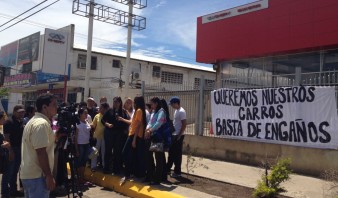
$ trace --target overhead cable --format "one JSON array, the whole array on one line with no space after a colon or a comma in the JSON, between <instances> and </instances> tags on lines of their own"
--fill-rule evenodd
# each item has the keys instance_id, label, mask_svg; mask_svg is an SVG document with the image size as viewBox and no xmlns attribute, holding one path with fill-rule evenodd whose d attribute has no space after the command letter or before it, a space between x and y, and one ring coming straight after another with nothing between
<instances>
[{"instance_id":1,"label":"overhead cable","mask_svg":"<svg viewBox=\"0 0 338 198\"><path fill-rule=\"evenodd\" d=\"M21 16L26 13L37 7L47 1L49 0L45 0L43 1L29 9L15 17L1 25L0 26L1 27L7 24Z\"/></svg>"},{"instance_id":2,"label":"overhead cable","mask_svg":"<svg viewBox=\"0 0 338 198\"><path fill-rule=\"evenodd\" d=\"M30 17L47 8L59 1L61 0L57 0L52 3L33 13L30 15L24 18L9 26L1 30L0 32L2 32L7 29L17 24Z\"/></svg>"}]
</instances>

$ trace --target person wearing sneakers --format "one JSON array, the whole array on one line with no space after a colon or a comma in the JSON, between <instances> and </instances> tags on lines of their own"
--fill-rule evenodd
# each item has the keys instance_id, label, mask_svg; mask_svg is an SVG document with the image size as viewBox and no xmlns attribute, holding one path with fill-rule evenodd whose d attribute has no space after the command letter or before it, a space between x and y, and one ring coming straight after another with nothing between
<instances>
[{"instance_id":1,"label":"person wearing sneakers","mask_svg":"<svg viewBox=\"0 0 338 198\"><path fill-rule=\"evenodd\" d=\"M182 152L182 150L184 137L184 133L186 126L186 111L181 107L179 98L175 96L170 99L169 104L173 108L175 109L173 123L175 130L172 135L172 142L171 146L169 150L168 161L166 167L168 173L170 173L171 169L172 166L175 165L174 172L171 176L172 177L180 177L181 175Z\"/></svg>"},{"instance_id":2,"label":"person wearing sneakers","mask_svg":"<svg viewBox=\"0 0 338 198\"><path fill-rule=\"evenodd\" d=\"M97 139L96 146L95 146L98 151L102 151L101 152L102 167L104 167L104 157L105 153L104 134L104 126L101 122L101 120L106 111L109 109L109 104L107 103L101 103L99 109L99 113L94 117L93 122L91 125L91 126L94 130L94 132L93 137ZM95 172L97 168L97 156L91 160L91 168L93 172Z\"/></svg>"},{"instance_id":3,"label":"person wearing sneakers","mask_svg":"<svg viewBox=\"0 0 338 198\"><path fill-rule=\"evenodd\" d=\"M88 112L86 108L80 108L78 111L79 120L80 120L79 124L76 124L76 128L75 141L74 139L76 152L77 161L76 166L79 178L79 180L80 184L91 185L90 183L85 181L84 178L84 174L86 163L88 159L88 155L90 154L90 149L89 151L90 146L89 143L90 133L91 127L86 118L87 118Z\"/></svg>"}]
</instances>

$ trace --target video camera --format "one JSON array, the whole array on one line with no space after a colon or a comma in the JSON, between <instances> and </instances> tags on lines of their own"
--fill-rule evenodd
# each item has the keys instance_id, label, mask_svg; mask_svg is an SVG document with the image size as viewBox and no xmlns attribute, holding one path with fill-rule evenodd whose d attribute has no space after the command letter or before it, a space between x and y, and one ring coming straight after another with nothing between
<instances>
[{"instance_id":1,"label":"video camera","mask_svg":"<svg viewBox=\"0 0 338 198\"><path fill-rule=\"evenodd\" d=\"M58 115L57 122L58 128L58 150L59 154L58 161L62 170L60 170L61 174L61 180L66 181L66 186L69 198L70 191L73 195L73 197L82 197L83 193L79 187L78 179L78 175L77 171L75 167L76 150L75 148L74 137L76 133L76 125L80 123L79 117L76 113L78 104L76 103L68 105L68 106L64 103L59 106L57 111ZM69 163L71 176L72 177L68 178L67 169L66 163Z\"/></svg>"},{"instance_id":2,"label":"video camera","mask_svg":"<svg viewBox=\"0 0 338 198\"><path fill-rule=\"evenodd\" d=\"M71 131L72 127L73 127L80 123L79 117L76 114L78 104L76 103L74 103L67 106L64 104L60 105L57 111L58 115L58 117L57 122L60 130L62 130L59 132L70 131Z\"/></svg>"}]
</instances>

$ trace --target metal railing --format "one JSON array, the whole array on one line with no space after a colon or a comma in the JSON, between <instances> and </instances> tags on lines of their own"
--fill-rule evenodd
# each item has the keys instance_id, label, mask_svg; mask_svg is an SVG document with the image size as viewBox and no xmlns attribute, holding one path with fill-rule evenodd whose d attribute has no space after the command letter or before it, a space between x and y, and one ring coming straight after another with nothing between
<instances>
[{"instance_id":1,"label":"metal railing","mask_svg":"<svg viewBox=\"0 0 338 198\"><path fill-rule=\"evenodd\" d=\"M153 97L156 96L160 98L165 98L168 102L172 96L178 96L181 100L181 106L186 110L187 116L187 128L184 134L195 135L200 135L204 136L215 137L212 127L211 96L212 89L210 87L206 88L202 84L197 88L190 84L186 83L180 85L176 84L158 83L159 84L147 85L145 86L144 95L147 102ZM297 77L295 74L279 75L272 75L262 74L249 77L244 75L236 76L228 76L224 79L221 80L221 88L233 88L244 89L257 88L280 87L285 87L302 85L307 86L335 86L338 84L338 71L334 71L332 72L324 72L302 73ZM174 111L169 107L171 118L172 120ZM336 86L336 102L338 100L338 90Z\"/></svg>"}]
</instances>

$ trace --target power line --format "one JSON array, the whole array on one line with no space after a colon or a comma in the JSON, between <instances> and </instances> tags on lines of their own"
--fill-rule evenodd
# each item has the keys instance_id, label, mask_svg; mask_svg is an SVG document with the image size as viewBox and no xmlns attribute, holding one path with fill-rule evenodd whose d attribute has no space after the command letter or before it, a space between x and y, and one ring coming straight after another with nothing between
<instances>
[{"instance_id":1,"label":"power line","mask_svg":"<svg viewBox=\"0 0 338 198\"><path fill-rule=\"evenodd\" d=\"M7 29L15 25L28 18L47 8L59 1L61 0L57 0L52 3L48 5L37 11L26 17L11 25L1 30L0 32L2 32Z\"/></svg>"},{"instance_id":2,"label":"power line","mask_svg":"<svg viewBox=\"0 0 338 198\"><path fill-rule=\"evenodd\" d=\"M29 9L15 17L1 25L0 26L1 27L9 23L19 17L35 8L47 1L49 0L43 0L45 1L41 2L38 4Z\"/></svg>"},{"instance_id":3,"label":"power line","mask_svg":"<svg viewBox=\"0 0 338 198\"><path fill-rule=\"evenodd\" d=\"M178 56L174 54L167 53L163 53L156 51L146 50L140 47L134 47L136 46L132 47L137 50L137 49L141 49L141 51L142 51L150 53L161 56L173 58L174 55L175 57L175 58L184 60L195 61L195 59L190 57ZM123 48L121 49L126 49L126 44L123 44L115 42L100 38L94 37L93 36L93 40L97 41L96 42L109 45L114 44L119 46ZM58 29L57 27L52 26L45 24L32 21L28 20L27 20L23 22L25 23L34 26L42 28ZM78 37L85 39L87 38L87 35L82 33L76 33L74 34ZM11 18L14 17L3 13L0 13L0 17L5 18ZM26 18L19 21L17 22L20 22L26 19Z\"/></svg>"},{"instance_id":4,"label":"power line","mask_svg":"<svg viewBox=\"0 0 338 198\"><path fill-rule=\"evenodd\" d=\"M174 55L177 58L185 60L195 60L195 59L190 57L178 56L174 54L167 53L163 53L156 51L147 50L143 49L140 47L135 47L135 46L132 48L137 49L141 49L141 51L147 52L158 55L162 55L167 57L171 57L171 59ZM93 41L94 40L99 43L106 44L111 45L109 44L114 44L119 46L123 48L121 49L126 49L126 44L124 44L108 40L96 37L93 37ZM34 26L43 28L58 29L57 27L52 26L45 24L40 23L28 20L27 19L24 23ZM87 37L87 35L82 33L76 33L75 31L75 35L80 38L86 39ZM0 13L0 17L5 18L12 18L12 16L2 13Z\"/></svg>"}]
</instances>

